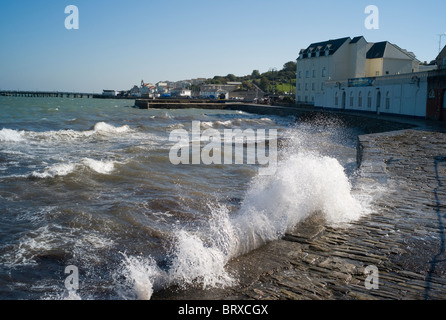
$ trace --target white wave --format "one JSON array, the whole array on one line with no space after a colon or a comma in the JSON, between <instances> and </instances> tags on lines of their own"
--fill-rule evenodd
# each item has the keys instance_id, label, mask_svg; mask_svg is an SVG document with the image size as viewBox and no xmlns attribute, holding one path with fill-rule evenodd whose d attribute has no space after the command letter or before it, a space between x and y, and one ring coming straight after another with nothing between
<instances>
[{"instance_id":1,"label":"white wave","mask_svg":"<svg viewBox=\"0 0 446 320\"><path fill-rule=\"evenodd\" d=\"M131 130L129 126L125 125L120 127L115 127L111 125L104 122L98 122L100 123L96 123L92 131L93 133L108 134L119 134L127 132Z\"/></svg>"},{"instance_id":2,"label":"white wave","mask_svg":"<svg viewBox=\"0 0 446 320\"><path fill-rule=\"evenodd\" d=\"M82 161L83 164L92 170L98 173L103 174L109 174L113 172L115 168L115 162L111 161L104 161L96 160L88 158L84 158Z\"/></svg>"},{"instance_id":3,"label":"white wave","mask_svg":"<svg viewBox=\"0 0 446 320\"><path fill-rule=\"evenodd\" d=\"M66 176L74 172L83 168L87 168L97 173L106 175L110 174L115 170L115 166L116 162L112 161L96 160L88 158L84 158L80 163L65 163L53 165L45 168L43 172L39 172L35 171L30 174L30 177L35 178L39 178L43 179L50 178L61 177Z\"/></svg>"},{"instance_id":4,"label":"white wave","mask_svg":"<svg viewBox=\"0 0 446 320\"><path fill-rule=\"evenodd\" d=\"M98 122L89 130L81 131L77 131L69 129L54 131L37 132L33 131L20 131L9 129L4 129L0 130L0 142L11 142L36 141L67 141L83 139L93 137L119 137L125 133L131 133L132 130L127 124L119 127L115 127L104 122Z\"/></svg>"},{"instance_id":5,"label":"white wave","mask_svg":"<svg viewBox=\"0 0 446 320\"><path fill-rule=\"evenodd\" d=\"M159 281L164 278L166 274L160 269L158 267L153 259L141 257L128 256L124 253L124 260L122 261L121 268L115 276L125 276L126 282L120 285L117 292L125 299L151 300L154 289L155 281Z\"/></svg>"},{"instance_id":6,"label":"white wave","mask_svg":"<svg viewBox=\"0 0 446 320\"><path fill-rule=\"evenodd\" d=\"M0 130L0 142L20 142L25 140L25 136L24 138L25 132L23 131L19 131L11 129L3 128L4 129Z\"/></svg>"},{"instance_id":7,"label":"white wave","mask_svg":"<svg viewBox=\"0 0 446 320\"><path fill-rule=\"evenodd\" d=\"M59 164L51 166L47 168L42 172L35 172L37 171L32 172L30 176L34 178L42 178L40 179L53 178L63 176L65 176L73 172L76 168L76 164L69 163L67 164Z\"/></svg>"}]
</instances>

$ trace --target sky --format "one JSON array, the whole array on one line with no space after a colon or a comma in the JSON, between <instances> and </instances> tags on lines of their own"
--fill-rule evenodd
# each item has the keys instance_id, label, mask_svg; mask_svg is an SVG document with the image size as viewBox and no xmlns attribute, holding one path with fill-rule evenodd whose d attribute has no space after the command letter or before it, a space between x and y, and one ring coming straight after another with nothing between
<instances>
[{"instance_id":1,"label":"sky","mask_svg":"<svg viewBox=\"0 0 446 320\"><path fill-rule=\"evenodd\" d=\"M240 76L251 74L254 69L264 73L272 68L281 69L286 62L295 61L301 49L308 47L311 43L346 37L364 36L368 42L388 41L416 54L419 61L431 61L437 57L439 45L439 34L446 33L446 1L430 0L423 1L337 0L302 1L298 0L125 0L0 0L0 90L22 90L91 92L100 93L104 89L128 90L141 82L176 81L202 77L209 78L219 75L233 74ZM367 29L364 22L369 15L364 12L367 5L375 5L379 10L379 29ZM66 29L65 20L71 16L64 9L71 4L78 8L79 29ZM442 38L442 46L446 45L446 35Z\"/></svg>"}]
</instances>

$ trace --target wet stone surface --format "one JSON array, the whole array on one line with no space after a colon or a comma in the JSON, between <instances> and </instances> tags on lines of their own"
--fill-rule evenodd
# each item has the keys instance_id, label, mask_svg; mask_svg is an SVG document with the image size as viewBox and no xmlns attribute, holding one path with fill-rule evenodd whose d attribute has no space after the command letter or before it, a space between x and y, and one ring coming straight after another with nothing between
<instances>
[{"instance_id":1,"label":"wet stone surface","mask_svg":"<svg viewBox=\"0 0 446 320\"><path fill-rule=\"evenodd\" d=\"M320 215L315 215L282 238L231 262L228 267L238 275L239 286L218 290L202 290L164 293L157 298L202 299L310 300L327 299L349 300L374 299L446 299L446 244L446 133L408 129L400 131L359 136L358 140L359 179L386 184L386 190L374 203L373 212L347 227L337 227L327 226ZM366 273L366 268L376 266L378 278L369 278L373 273ZM367 284L378 285L372 290Z\"/></svg>"}]
</instances>

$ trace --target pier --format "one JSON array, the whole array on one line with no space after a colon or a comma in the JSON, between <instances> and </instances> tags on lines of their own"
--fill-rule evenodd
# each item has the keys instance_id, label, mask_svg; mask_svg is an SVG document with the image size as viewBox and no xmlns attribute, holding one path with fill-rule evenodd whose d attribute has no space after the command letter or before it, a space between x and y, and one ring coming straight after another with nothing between
<instances>
[{"instance_id":1,"label":"pier","mask_svg":"<svg viewBox=\"0 0 446 320\"><path fill-rule=\"evenodd\" d=\"M0 96L11 97L25 97L48 98L92 98L96 95L92 93L67 92L54 92L47 91L49 92L41 91L0 91Z\"/></svg>"}]
</instances>

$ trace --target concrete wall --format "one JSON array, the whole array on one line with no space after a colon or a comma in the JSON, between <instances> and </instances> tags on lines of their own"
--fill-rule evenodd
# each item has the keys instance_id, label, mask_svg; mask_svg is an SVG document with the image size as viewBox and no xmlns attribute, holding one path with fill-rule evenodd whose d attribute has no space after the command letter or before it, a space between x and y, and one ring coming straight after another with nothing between
<instances>
[{"instance_id":1,"label":"concrete wall","mask_svg":"<svg viewBox=\"0 0 446 320\"><path fill-rule=\"evenodd\" d=\"M426 117L426 103L428 88L427 73L421 73L417 74L413 74L388 77L381 77L377 78L373 86L361 87L348 87L348 81L338 82L330 82L326 84L326 91L324 96L319 97L317 106L328 108L352 110L379 113L399 114L404 115L422 117ZM345 93L345 105L343 99ZM337 93L338 99L335 98Z\"/></svg>"}]
</instances>

